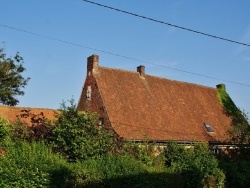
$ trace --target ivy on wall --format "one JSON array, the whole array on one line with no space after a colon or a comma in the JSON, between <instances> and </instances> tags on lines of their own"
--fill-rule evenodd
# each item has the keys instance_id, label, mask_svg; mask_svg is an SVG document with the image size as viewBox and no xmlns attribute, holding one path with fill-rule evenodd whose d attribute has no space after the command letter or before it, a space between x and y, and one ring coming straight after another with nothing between
<instances>
[{"instance_id":1,"label":"ivy on wall","mask_svg":"<svg viewBox=\"0 0 250 188\"><path fill-rule=\"evenodd\" d=\"M216 86L217 88L217 96L220 101L221 104L224 108L225 112L227 115L232 117L232 130L228 130L230 131L228 132L231 136L232 137L232 141L243 144L249 142L250 134L250 127L246 113L244 111L242 112L234 103L226 91L226 88L224 84L220 84Z\"/></svg>"},{"instance_id":2,"label":"ivy on wall","mask_svg":"<svg viewBox=\"0 0 250 188\"><path fill-rule=\"evenodd\" d=\"M217 96L225 110L225 112L229 115L233 117L233 120L237 122L238 123L246 123L246 119L245 118L242 114L241 110L236 106L226 91L226 88L224 84L220 84L216 86L217 88L218 93Z\"/></svg>"}]
</instances>

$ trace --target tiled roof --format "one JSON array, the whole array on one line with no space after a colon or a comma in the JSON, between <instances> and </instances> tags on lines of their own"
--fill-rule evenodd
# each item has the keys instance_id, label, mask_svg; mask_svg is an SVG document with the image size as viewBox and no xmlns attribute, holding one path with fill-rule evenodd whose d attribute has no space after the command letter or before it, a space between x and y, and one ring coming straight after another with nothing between
<instances>
[{"instance_id":1,"label":"tiled roof","mask_svg":"<svg viewBox=\"0 0 250 188\"><path fill-rule=\"evenodd\" d=\"M6 119L11 122L14 122L19 119L21 121L22 121L28 125L31 126L31 121L30 117L21 117L25 112L29 111L30 114L38 115L42 113L43 113L44 117L52 121L56 119L55 114L56 113L58 113L58 111L50 109L38 108L20 107L16 107L0 106L0 117Z\"/></svg>"},{"instance_id":2,"label":"tiled roof","mask_svg":"<svg viewBox=\"0 0 250 188\"><path fill-rule=\"evenodd\" d=\"M128 140L176 140L209 141L224 141L228 138L227 131L230 127L231 122L231 118L226 115L217 97L217 89L193 84L147 75L142 76L137 72L108 68L99 66L98 71L93 72L99 91L112 126L118 135ZM209 123L215 132L210 133L206 130L204 123Z\"/></svg>"}]
</instances>

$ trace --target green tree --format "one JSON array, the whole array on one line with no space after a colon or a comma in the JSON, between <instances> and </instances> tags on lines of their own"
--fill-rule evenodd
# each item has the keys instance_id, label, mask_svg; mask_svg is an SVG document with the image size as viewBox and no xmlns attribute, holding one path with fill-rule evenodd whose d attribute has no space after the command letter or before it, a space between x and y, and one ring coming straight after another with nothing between
<instances>
[{"instance_id":1,"label":"green tree","mask_svg":"<svg viewBox=\"0 0 250 188\"><path fill-rule=\"evenodd\" d=\"M24 88L27 84L27 83L30 78L23 78L22 73L26 70L23 66L23 59L18 53L13 57L6 57L6 54L5 54L3 49L0 48L0 103L11 106L15 106L19 103L18 99L16 97L20 95L24 95L24 91L21 89Z\"/></svg>"},{"instance_id":2,"label":"green tree","mask_svg":"<svg viewBox=\"0 0 250 188\"><path fill-rule=\"evenodd\" d=\"M78 112L73 100L70 100L71 106L67 107L64 102L61 107L61 113L58 118L52 130L51 136L50 140L54 149L63 153L67 157L69 161L74 161L86 159L90 157L96 157L111 151L114 145L113 134L107 131L103 126L99 126L97 122L98 118L96 114L91 113L87 112Z\"/></svg>"}]
</instances>

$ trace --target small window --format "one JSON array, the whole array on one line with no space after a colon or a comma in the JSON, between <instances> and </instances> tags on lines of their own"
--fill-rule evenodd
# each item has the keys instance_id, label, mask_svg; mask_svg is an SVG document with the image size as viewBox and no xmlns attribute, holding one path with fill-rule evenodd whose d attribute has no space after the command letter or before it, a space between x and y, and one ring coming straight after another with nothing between
<instances>
[{"instance_id":1,"label":"small window","mask_svg":"<svg viewBox=\"0 0 250 188\"><path fill-rule=\"evenodd\" d=\"M222 151L218 148L214 148L216 149L213 149L213 153L216 154L220 154L221 152Z\"/></svg>"},{"instance_id":2,"label":"small window","mask_svg":"<svg viewBox=\"0 0 250 188\"><path fill-rule=\"evenodd\" d=\"M99 122L97 123L101 126L104 125L104 119L103 118L99 118Z\"/></svg>"},{"instance_id":3,"label":"small window","mask_svg":"<svg viewBox=\"0 0 250 188\"><path fill-rule=\"evenodd\" d=\"M87 88L86 97L89 102L91 99L91 86L88 86Z\"/></svg>"},{"instance_id":4,"label":"small window","mask_svg":"<svg viewBox=\"0 0 250 188\"><path fill-rule=\"evenodd\" d=\"M208 132L214 132L213 128L211 127L212 126L206 123L205 124L205 128L206 128Z\"/></svg>"}]
</instances>

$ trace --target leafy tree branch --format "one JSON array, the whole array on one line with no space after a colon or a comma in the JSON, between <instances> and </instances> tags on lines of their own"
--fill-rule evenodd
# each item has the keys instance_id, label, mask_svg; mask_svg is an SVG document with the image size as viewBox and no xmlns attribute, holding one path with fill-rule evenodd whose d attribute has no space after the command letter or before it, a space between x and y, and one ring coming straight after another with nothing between
<instances>
[{"instance_id":1,"label":"leafy tree branch","mask_svg":"<svg viewBox=\"0 0 250 188\"><path fill-rule=\"evenodd\" d=\"M18 53L13 57L7 57L2 48L0 48L0 103L4 104L5 105L14 106L18 104L19 102L17 98L17 96L22 95L24 95L24 91L22 90L27 84L30 78L23 78L22 73L26 70L23 66L23 59Z\"/></svg>"}]
</instances>

